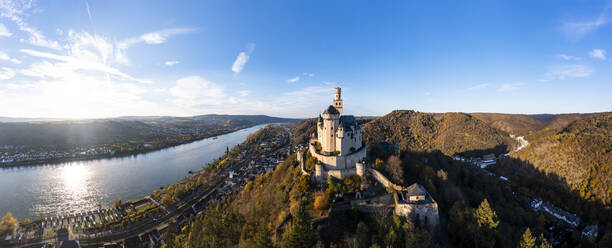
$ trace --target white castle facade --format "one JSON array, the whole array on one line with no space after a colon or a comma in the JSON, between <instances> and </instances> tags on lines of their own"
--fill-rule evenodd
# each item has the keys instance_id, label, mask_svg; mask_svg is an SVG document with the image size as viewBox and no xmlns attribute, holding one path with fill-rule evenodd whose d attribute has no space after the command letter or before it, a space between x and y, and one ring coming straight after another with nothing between
<instances>
[{"instance_id":1,"label":"white castle facade","mask_svg":"<svg viewBox=\"0 0 612 248\"><path fill-rule=\"evenodd\" d=\"M329 176L341 179L348 176L355 175L363 176L365 169L363 162L366 156L366 149L363 143L361 127L353 115L343 115L343 101L341 97L341 88L335 88L335 96L333 101L333 105L329 106L318 119L317 126L317 131L310 140L309 145L309 153L319 161L315 168L315 178L322 183Z\"/></svg>"}]
</instances>

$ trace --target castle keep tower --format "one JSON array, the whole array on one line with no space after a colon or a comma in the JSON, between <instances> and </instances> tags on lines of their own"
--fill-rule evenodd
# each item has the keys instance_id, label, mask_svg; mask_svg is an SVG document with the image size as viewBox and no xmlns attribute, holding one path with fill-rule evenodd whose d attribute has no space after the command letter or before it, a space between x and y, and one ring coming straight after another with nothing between
<instances>
[{"instance_id":1,"label":"castle keep tower","mask_svg":"<svg viewBox=\"0 0 612 248\"><path fill-rule=\"evenodd\" d=\"M340 89L339 87L334 89L335 91L335 97L333 102L333 106L337 109L340 115L344 114L343 113L343 101L341 98L341 87Z\"/></svg>"},{"instance_id":2,"label":"castle keep tower","mask_svg":"<svg viewBox=\"0 0 612 248\"><path fill-rule=\"evenodd\" d=\"M366 150L362 140L362 131L360 125L352 115L343 115L343 101L341 97L341 88L335 88L333 103L323 113L318 119L317 124L317 134L310 140L309 153L319 161L315 175L319 181L325 181L328 175L334 177L341 179L344 177L357 174L356 168L356 164L364 159L366 155Z\"/></svg>"}]
</instances>

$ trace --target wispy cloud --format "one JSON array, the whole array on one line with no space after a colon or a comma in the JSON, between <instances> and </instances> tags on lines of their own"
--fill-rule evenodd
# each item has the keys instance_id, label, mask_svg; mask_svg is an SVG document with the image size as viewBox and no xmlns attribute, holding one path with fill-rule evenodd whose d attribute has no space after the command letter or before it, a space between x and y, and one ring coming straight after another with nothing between
<instances>
[{"instance_id":1,"label":"wispy cloud","mask_svg":"<svg viewBox=\"0 0 612 248\"><path fill-rule=\"evenodd\" d=\"M567 78L582 78L590 76L594 71L590 68L581 64L577 64L573 65L564 65L551 67L546 74L546 78L538 81L543 81L541 82L549 81L557 79L558 80L563 80Z\"/></svg>"},{"instance_id":2,"label":"wispy cloud","mask_svg":"<svg viewBox=\"0 0 612 248\"><path fill-rule=\"evenodd\" d=\"M175 60L173 61L166 61L165 64L167 66L173 66L180 63L178 62L180 61L175 61Z\"/></svg>"},{"instance_id":3,"label":"wispy cloud","mask_svg":"<svg viewBox=\"0 0 612 248\"><path fill-rule=\"evenodd\" d=\"M191 76L178 79L176 82L175 86L170 89L170 94L176 98L172 101L179 106L189 108L194 108L201 107L204 105L216 105L221 103L226 97L226 95L223 87L206 79L199 76Z\"/></svg>"},{"instance_id":4,"label":"wispy cloud","mask_svg":"<svg viewBox=\"0 0 612 248\"><path fill-rule=\"evenodd\" d=\"M322 83L328 86L339 86L340 84L340 82L334 81L336 82L328 81L323 81Z\"/></svg>"},{"instance_id":5,"label":"wispy cloud","mask_svg":"<svg viewBox=\"0 0 612 248\"><path fill-rule=\"evenodd\" d=\"M578 57L573 56L564 54L560 54L557 56L564 60L580 60L580 58Z\"/></svg>"},{"instance_id":6,"label":"wispy cloud","mask_svg":"<svg viewBox=\"0 0 612 248\"><path fill-rule=\"evenodd\" d=\"M589 20L583 21L564 22L562 26L562 29L569 38L574 39L579 39L583 37L587 34L598 29L599 27L607 24L610 22L610 18L608 16L608 10L611 8L612 4L607 4L597 17Z\"/></svg>"},{"instance_id":7,"label":"wispy cloud","mask_svg":"<svg viewBox=\"0 0 612 248\"><path fill-rule=\"evenodd\" d=\"M7 61L9 61L16 64L20 64L23 63L19 60L14 58L12 58L7 54L4 52L0 51L0 60Z\"/></svg>"},{"instance_id":8,"label":"wispy cloud","mask_svg":"<svg viewBox=\"0 0 612 248\"><path fill-rule=\"evenodd\" d=\"M312 73L308 73L304 72L303 75L308 77L312 77L315 75Z\"/></svg>"},{"instance_id":9,"label":"wispy cloud","mask_svg":"<svg viewBox=\"0 0 612 248\"><path fill-rule=\"evenodd\" d=\"M234 73L234 75L238 75L244 68L250 57L250 56L253 51L255 47L255 43L249 43L248 47L246 52L240 52L236 59L235 60L232 66L232 70Z\"/></svg>"},{"instance_id":10,"label":"wispy cloud","mask_svg":"<svg viewBox=\"0 0 612 248\"><path fill-rule=\"evenodd\" d=\"M239 91L239 95L242 97L245 97L249 95L250 93L250 91L246 90L241 90L243 91Z\"/></svg>"},{"instance_id":11,"label":"wispy cloud","mask_svg":"<svg viewBox=\"0 0 612 248\"><path fill-rule=\"evenodd\" d=\"M129 38L117 44L120 49L126 49L131 46L138 43L144 42L147 44L160 44L165 42L171 37L176 35L187 34L196 30L192 28L172 28L168 29L165 29L147 33L141 35L136 37Z\"/></svg>"},{"instance_id":12,"label":"wispy cloud","mask_svg":"<svg viewBox=\"0 0 612 248\"><path fill-rule=\"evenodd\" d=\"M21 71L24 75L43 78L46 77L51 77L56 78L61 77L72 76L74 72L84 70L103 72L117 77L121 79L134 81L142 83L150 83L150 81L136 78L98 61L72 56L59 55L51 53L44 52L27 49L21 49L20 51L25 54L36 57L50 59L60 61L56 63L52 63L46 61L33 64L31 68Z\"/></svg>"},{"instance_id":13,"label":"wispy cloud","mask_svg":"<svg viewBox=\"0 0 612 248\"><path fill-rule=\"evenodd\" d=\"M467 90L471 90L484 89L489 87L489 84L487 83L481 83L483 84L478 84L471 87L467 88Z\"/></svg>"},{"instance_id":14,"label":"wispy cloud","mask_svg":"<svg viewBox=\"0 0 612 248\"><path fill-rule=\"evenodd\" d=\"M125 50L134 45L139 43L154 44L161 44L167 41L171 37L176 35L187 34L195 31L197 29L191 28L170 28L147 33L141 35L136 37L132 37L124 40L116 44L116 57L117 61L123 64L129 64L129 60L125 54Z\"/></svg>"},{"instance_id":15,"label":"wispy cloud","mask_svg":"<svg viewBox=\"0 0 612 248\"><path fill-rule=\"evenodd\" d=\"M296 77L288 79L287 82L292 83L294 83L300 80L300 78L301 77L297 76Z\"/></svg>"},{"instance_id":16,"label":"wispy cloud","mask_svg":"<svg viewBox=\"0 0 612 248\"><path fill-rule=\"evenodd\" d=\"M0 16L5 17L13 21L21 31L26 32L30 37L26 40L22 40L36 46L46 47L60 51L61 47L58 42L53 40L49 40L44 36L42 32L35 28L30 26L23 18L25 11L29 10L33 5L33 1L0 1Z\"/></svg>"},{"instance_id":17,"label":"wispy cloud","mask_svg":"<svg viewBox=\"0 0 612 248\"><path fill-rule=\"evenodd\" d=\"M2 67L2 70L0 70L0 80L5 80L13 78L16 74L16 73L13 69L6 67Z\"/></svg>"},{"instance_id":18,"label":"wispy cloud","mask_svg":"<svg viewBox=\"0 0 612 248\"><path fill-rule=\"evenodd\" d=\"M590 57L599 59L604 60L606 59L606 51L601 49L594 49L588 53Z\"/></svg>"},{"instance_id":19,"label":"wispy cloud","mask_svg":"<svg viewBox=\"0 0 612 248\"><path fill-rule=\"evenodd\" d=\"M511 83L503 84L499 87L497 91L500 92L514 91L520 89L520 87L526 85L526 83L522 82L514 82L516 83Z\"/></svg>"},{"instance_id":20,"label":"wispy cloud","mask_svg":"<svg viewBox=\"0 0 612 248\"><path fill-rule=\"evenodd\" d=\"M12 36L12 33L8 30L4 24L0 23L0 36L8 37Z\"/></svg>"}]
</instances>

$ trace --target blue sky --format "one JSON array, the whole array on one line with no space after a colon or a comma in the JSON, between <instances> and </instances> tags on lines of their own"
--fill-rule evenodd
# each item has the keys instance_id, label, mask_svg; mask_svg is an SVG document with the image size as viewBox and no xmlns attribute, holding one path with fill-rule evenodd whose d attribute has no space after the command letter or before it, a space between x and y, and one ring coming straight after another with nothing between
<instances>
[{"instance_id":1,"label":"blue sky","mask_svg":"<svg viewBox=\"0 0 612 248\"><path fill-rule=\"evenodd\" d=\"M411 109L427 112L448 112L556 113L612 111L612 1L452 1L431 3L427 1L187 1L178 3L174 1L0 1L0 116L21 117L93 118L133 115L167 115L182 116L213 113L242 114L264 114L288 117L312 117L331 104L333 87L342 86L346 113L358 115L383 115L395 109Z\"/></svg>"}]
</instances>

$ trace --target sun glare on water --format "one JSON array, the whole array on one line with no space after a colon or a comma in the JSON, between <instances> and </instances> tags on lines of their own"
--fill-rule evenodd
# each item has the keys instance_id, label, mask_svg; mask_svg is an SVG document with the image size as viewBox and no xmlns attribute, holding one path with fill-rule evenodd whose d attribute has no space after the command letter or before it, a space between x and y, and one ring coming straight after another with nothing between
<instances>
[{"instance_id":1,"label":"sun glare on water","mask_svg":"<svg viewBox=\"0 0 612 248\"><path fill-rule=\"evenodd\" d=\"M81 164L71 165L62 167L61 178L64 184L67 191L73 195L78 195L83 193L87 190L86 183L89 177L90 173L87 167Z\"/></svg>"}]
</instances>

